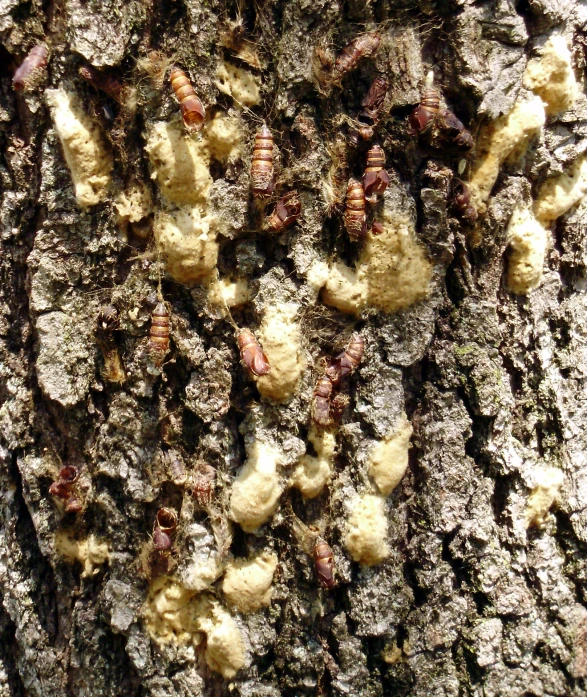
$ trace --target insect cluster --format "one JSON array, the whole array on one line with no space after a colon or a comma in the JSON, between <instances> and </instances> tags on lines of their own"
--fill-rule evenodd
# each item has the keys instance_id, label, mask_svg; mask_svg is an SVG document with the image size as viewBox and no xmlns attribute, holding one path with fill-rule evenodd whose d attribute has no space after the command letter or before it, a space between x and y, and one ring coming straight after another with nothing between
<instances>
[{"instance_id":1,"label":"insect cluster","mask_svg":"<svg viewBox=\"0 0 587 697\"><path fill-rule=\"evenodd\" d=\"M353 242L383 232L383 224L375 220L369 224L371 207L375 209L389 184L385 149L375 139L383 117L389 83L385 76L377 75L371 83L348 135L348 143L339 137L332 146L339 163L332 175L332 213L341 213L345 229ZM273 211L264 218L263 230L278 233L293 227L303 211L299 190L280 192L276 176L277 153L271 128L264 122L254 137L250 168L250 188L255 205L262 212L275 194ZM363 358L366 343L360 333L353 333L347 346L339 355L327 361L323 372L316 381L311 402L311 419L321 433L339 423L349 403L348 378L354 374ZM439 91L429 86L423 93L420 102L408 117L412 133L434 146L471 152L474 139L455 114L443 106ZM364 59L375 55L382 41L379 33L369 32L357 36L335 58L322 48L316 54L320 65L319 88L323 96L341 85L346 75ZM179 449L165 447L160 458L169 480L183 490L191 491L195 504L210 514L214 497L216 470L205 462L198 462L190 472ZM119 348L120 323L117 308L111 305L101 309L95 334L104 360L103 378L109 382L122 384L126 379ZM159 376L170 351L171 321L170 305L164 301L159 286L158 301L152 312L146 347L149 374ZM201 132L206 126L206 111L185 71L174 65L168 73L170 87L179 105L182 120L188 134ZM271 366L261 344L250 329L240 327L235 336L243 367L255 378L270 374ZM178 525L178 515L174 508L162 507L157 511L152 533L152 548L161 558L171 554ZM79 512L83 509L77 489L79 471L73 465L61 468L58 480L50 486L49 493L62 501L66 512ZM113 75L85 63L79 69L79 76L119 105L123 101L127 87ZM45 45L36 45L13 76L15 90L27 89L46 66L49 53ZM317 537L313 550L316 575L323 589L334 588L334 557L332 549L322 537ZM454 178L451 189L452 209L468 223L474 222L476 215L466 183ZM348 146L361 157L361 170L349 167ZM226 37L229 46L243 45L241 39Z\"/></svg>"}]
</instances>

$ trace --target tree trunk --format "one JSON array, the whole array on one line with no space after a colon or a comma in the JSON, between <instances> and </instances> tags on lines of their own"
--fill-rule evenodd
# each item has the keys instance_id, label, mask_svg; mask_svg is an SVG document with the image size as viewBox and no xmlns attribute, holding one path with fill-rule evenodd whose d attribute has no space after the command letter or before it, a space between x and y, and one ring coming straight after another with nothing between
<instances>
[{"instance_id":1,"label":"tree trunk","mask_svg":"<svg viewBox=\"0 0 587 697\"><path fill-rule=\"evenodd\" d=\"M239 695L243 697L287 695L585 695L587 670L587 504L584 382L587 368L585 119L587 106L582 92L586 13L578 0L511 2L262 2L51 2L0 1L2 194L0 365L1 558L0 565L0 695ZM362 177L368 147L376 141L383 147L391 183L379 202L369 205L366 238L349 239L342 215L348 176ZM344 407L340 421L321 429L312 423L316 382L356 332L366 341L359 369L325 383ZM275 143L275 191L266 199L252 196L249 174L255 134L265 122ZM208 114L203 130L187 133L168 78L172 64L184 69ZM259 338L273 369L265 378L251 375L237 347L237 325ZM279 198L296 189L303 211L293 226L272 233L265 222ZM170 311L171 349L165 356L146 345L157 300ZM365 121L363 99L378 74L390 83L368 139L356 131ZM12 75L35 43L49 48L48 66L31 73L22 92L13 90ZM431 84L441 98L430 128L415 133L407 118ZM356 36L376 31L382 42L359 60L332 62ZM462 148L441 122L455 113L475 137L475 149ZM180 519L175 533L156 521L160 508L173 508ZM328 546L312 558L321 539L333 548L335 586L329 583ZM469 183L473 211L459 197L458 178ZM89 84L78 73L87 64L100 71ZM272 579L271 589L254 587L256 573ZM119 319L106 322L107 306L115 307Z\"/></svg>"}]
</instances>

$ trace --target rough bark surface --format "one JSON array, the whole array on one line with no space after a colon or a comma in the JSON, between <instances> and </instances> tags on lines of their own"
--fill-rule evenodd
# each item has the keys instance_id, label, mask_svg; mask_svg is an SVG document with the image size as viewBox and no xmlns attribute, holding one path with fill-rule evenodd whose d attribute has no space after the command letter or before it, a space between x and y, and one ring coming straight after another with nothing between
<instances>
[{"instance_id":1,"label":"rough bark surface","mask_svg":"<svg viewBox=\"0 0 587 697\"><path fill-rule=\"evenodd\" d=\"M504 164L484 213L473 228L456 219L447 203L448 169L458 169L460 157L411 136L405 121L431 68L446 101L473 132L510 111L523 88L523 70L554 32L566 37L582 91L587 10L579 0L388 2L273 0L251 3L146 0L142 2L4 0L0 2L0 175L2 184L0 282L0 696L118 695L274 697L278 695L429 696L587 695L587 401L584 390L587 373L587 204L580 203L551 226L542 283L527 295L512 295L505 284L508 222L517 203L585 151L587 108L582 92L573 109L551 117L524 157ZM157 89L139 64L153 49L184 68L208 111L221 110L240 120L244 139L240 157L214 169L207 205L227 221L219 250L218 274L245 277L252 291L252 302L232 311L237 324L255 329L275 303L298 303L306 368L291 400L280 405L262 397L239 361L234 326L209 301L204 287L178 284L167 274L151 240L144 241L118 219L113 201L134 180L150 186L156 211L162 202L144 145L153 122L177 120L178 109L167 80ZM349 241L339 214L328 213L322 190L331 163L328 146L356 113L374 75L383 73L391 84L377 136L385 151L392 181L385 200L417 218L417 236L435 270L426 299L391 315L367 308L359 318L328 308L306 280L316 260L355 262L361 245ZM160 643L147 631L143 611L158 566L148 559L155 513L162 505L182 509L169 574L215 535L222 560L273 551L279 556L271 605L249 615L230 610L245 646L245 666L226 680L205 661L206 639L198 632L193 644ZM253 438L279 446L284 484L307 444L312 394L322 357L341 350L353 330L362 332L367 346L363 363L350 381L352 399L339 431L333 479L318 497L307 501L294 489L285 490L273 518L254 533L245 533L227 516L231 487ZM402 482L385 501L389 555L379 564L364 567L352 561L344 544L349 501L370 486L364 453L392 430L404 411L414 428L409 468ZM80 209L44 91L61 87L77 94L85 112L101 124L114 165L109 193L97 206ZM249 168L253 137L263 119L272 130L280 154L278 190L298 189L304 212L294 228L274 236L260 230L260 214L250 201ZM380 32L382 46L327 94L318 93L312 67L316 47L328 41L336 52L364 30ZM217 470L214 516L210 516L161 470L161 451L172 447L183 456L189 474L203 460ZM172 312L171 350L160 376L145 371L145 343L161 270L163 295ZM113 302L120 312L120 350L127 379L120 385L105 380L95 324L101 308ZM216 88L214 71L223 57L259 76L262 102L246 110ZM77 75L84 60L137 88L136 108L129 111L102 96ZM337 586L321 590L299 521L320 531L335 551ZM560 496L538 526L527 525L528 500L544 467L564 473ZM52 51L47 73L32 89L16 94L10 82L15 68L39 39ZM65 463L79 467L84 510L76 518L47 492ZM59 532L107 545L109 558L73 562L56 543ZM238 17L260 63L251 69L218 39ZM359 174L364 154L347 145L350 168ZM219 580L206 593L224 603Z\"/></svg>"}]
</instances>

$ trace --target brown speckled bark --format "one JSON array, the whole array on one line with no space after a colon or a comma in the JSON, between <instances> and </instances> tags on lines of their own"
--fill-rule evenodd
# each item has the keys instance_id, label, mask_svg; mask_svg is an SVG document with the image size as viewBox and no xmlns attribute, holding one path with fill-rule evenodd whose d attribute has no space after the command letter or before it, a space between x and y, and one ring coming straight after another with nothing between
<instances>
[{"instance_id":1,"label":"brown speckled bark","mask_svg":"<svg viewBox=\"0 0 587 697\"><path fill-rule=\"evenodd\" d=\"M524 160L503 168L488 209L473 231L450 215L447 168L457 169L460 156L427 147L410 136L405 122L429 68L434 68L446 99L474 134L483 123L509 112L520 90L525 63L554 31L571 40L577 78L582 89L587 12L579 0L512 2L348 2L281 0L241 4L245 33L260 52L263 102L244 112L214 86L216 62L226 54L218 36L238 14L234 2L57 0L47 3L0 0L0 575L0 696L314 696L494 697L587 695L587 295L587 209L581 205L556 222L541 285L527 297L511 295L504 286L507 225L515 203L585 150L585 100L547 125ZM254 535L235 529L231 548L222 552L240 556L271 549L280 557L271 607L236 619L247 649L247 665L230 681L209 670L201 653L159 647L148 635L141 614L148 583L141 558L159 505L182 505L182 491L156 473L164 438L182 453L189 470L201 459L218 469L217 498L224 503L252 433L280 446L290 467L304 451L319 358L341 348L352 330L360 330L368 345L363 363L351 381L352 403L343 420L333 481L320 497L306 502L294 490L284 493L277 516ZM172 311L172 351L160 377L147 375L142 354L160 268L151 244L120 233L112 199L134 176L151 182L144 137L150 122L174 118L178 108L166 81L159 97L145 97L149 82L135 65L153 48L187 69L206 108L238 112L248 128L242 159L215 173L208 204L230 222L220 242L219 273L250 278L254 302L233 314L239 326L258 326L265 307L277 301L299 303L308 367L291 402L279 406L263 400L239 363L234 327L210 306L202 289L185 287L163 275L162 292ZM378 134L393 178L388 195L418 209L418 236L435 268L428 299L390 317L369 310L358 320L325 307L304 280L318 255L354 260L358 253L345 234L341 216L326 217L321 184L330 164L326 145L356 112L371 80L380 71L391 83ZM383 439L405 410L414 428L408 473L387 501L390 555L382 564L369 568L352 563L343 545L345 503L364 483L360 471L368 439ZM43 94L47 86L73 90L106 131L114 158L113 194L87 212L80 210ZM263 119L273 131L280 154L278 188L299 190L303 211L296 227L277 237L266 236L249 201L248 167L253 135ZM382 47L327 95L317 93L312 71L313 49L326 37L338 50L365 28L381 32ZM55 551L55 532L70 526L108 542L110 561L86 578ZM94 335L99 308L111 302L120 310L120 349L128 379L120 386L101 378L102 357ZM565 477L558 506L541 529L526 529L524 513L537 467L561 467ZM338 585L333 591L320 590L308 552L292 524L289 505L306 525L318 524L335 551ZM136 115L108 104L77 75L83 61L108 69L140 90ZM47 491L62 463L79 466L86 507L76 521L62 513ZM43 38L52 50L47 80L29 92L14 94L10 78L32 45ZM349 145L349 162L358 175L363 156Z\"/></svg>"}]
</instances>

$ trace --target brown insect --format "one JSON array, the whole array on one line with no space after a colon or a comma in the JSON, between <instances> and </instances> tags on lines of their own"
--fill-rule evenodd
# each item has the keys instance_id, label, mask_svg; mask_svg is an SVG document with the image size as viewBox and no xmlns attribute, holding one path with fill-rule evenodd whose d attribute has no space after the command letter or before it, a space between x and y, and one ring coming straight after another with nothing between
<instances>
[{"instance_id":1,"label":"brown insect","mask_svg":"<svg viewBox=\"0 0 587 697\"><path fill-rule=\"evenodd\" d=\"M178 484L182 484L185 483L186 477L186 472L184 464L180 454L176 450L170 449L162 452L162 459L168 473L172 481Z\"/></svg>"},{"instance_id":2,"label":"brown insect","mask_svg":"<svg viewBox=\"0 0 587 697\"><path fill-rule=\"evenodd\" d=\"M271 368L267 358L260 345L252 332L247 329L241 329L237 337L237 341L239 348L242 361L249 371L251 373L256 376L262 376L268 374Z\"/></svg>"},{"instance_id":3,"label":"brown insect","mask_svg":"<svg viewBox=\"0 0 587 697\"><path fill-rule=\"evenodd\" d=\"M337 58L334 65L333 72L334 81L339 82L344 75L354 69L358 63L362 58L371 56L376 52L380 44L381 38L377 33L365 33L357 37L346 46Z\"/></svg>"},{"instance_id":4,"label":"brown insect","mask_svg":"<svg viewBox=\"0 0 587 697\"><path fill-rule=\"evenodd\" d=\"M344 393L338 393L331 399L330 410L330 416L332 421L337 424L340 424L345 410L350 403L350 398L348 394Z\"/></svg>"},{"instance_id":5,"label":"brown insect","mask_svg":"<svg viewBox=\"0 0 587 697\"><path fill-rule=\"evenodd\" d=\"M99 71L89 64L86 64L80 67L79 72L80 76L90 84L110 97L115 101L120 102L122 93L124 88L118 80L112 76Z\"/></svg>"},{"instance_id":6,"label":"brown insect","mask_svg":"<svg viewBox=\"0 0 587 697\"><path fill-rule=\"evenodd\" d=\"M474 206L470 203L470 192L468 186L462 181L454 178L451 183L450 191L452 208L464 221L470 224L474 224L478 216L477 211Z\"/></svg>"},{"instance_id":7,"label":"brown insect","mask_svg":"<svg viewBox=\"0 0 587 697\"><path fill-rule=\"evenodd\" d=\"M362 109L357 118L359 126L351 131L349 138L354 145L358 145L360 140L367 141L373 138L374 132L374 128L377 126L384 103L386 94L390 83L380 75L372 83L368 92L362 102Z\"/></svg>"},{"instance_id":8,"label":"brown insect","mask_svg":"<svg viewBox=\"0 0 587 697\"><path fill-rule=\"evenodd\" d=\"M271 195L274 189L274 171L273 158L274 140L271 132L266 125L264 125L256 135L254 145L250 172L254 196L261 198Z\"/></svg>"},{"instance_id":9,"label":"brown insect","mask_svg":"<svg viewBox=\"0 0 587 697\"><path fill-rule=\"evenodd\" d=\"M431 129L439 112L440 106L440 94L435 88L427 88L422 94L420 103L411 113L408 118L413 134L418 135L425 133Z\"/></svg>"},{"instance_id":10,"label":"brown insect","mask_svg":"<svg viewBox=\"0 0 587 697\"><path fill-rule=\"evenodd\" d=\"M376 144L371 147L368 152L365 171L362 182L365 198L371 203L376 203L379 196L383 194L388 185L390 180L387 172L384 168L385 164L385 154L382 148Z\"/></svg>"},{"instance_id":11,"label":"brown insect","mask_svg":"<svg viewBox=\"0 0 587 697\"><path fill-rule=\"evenodd\" d=\"M441 135L448 141L456 146L465 150L471 150L474 146L474 141L471 133L467 130L462 122L448 109L443 109L438 114L436 118L436 125Z\"/></svg>"},{"instance_id":12,"label":"brown insect","mask_svg":"<svg viewBox=\"0 0 587 697\"><path fill-rule=\"evenodd\" d=\"M356 240L366 235L366 215L365 211L366 207L365 193L361 182L353 178L348 181L346 200L346 206L344 216L344 221L346 229L351 239Z\"/></svg>"},{"instance_id":13,"label":"brown insect","mask_svg":"<svg viewBox=\"0 0 587 697\"><path fill-rule=\"evenodd\" d=\"M53 483L48 490L50 494L59 498L64 502L66 512L79 513L82 509L82 505L74 492L75 484L79 477L79 471L77 467L71 465L67 465L61 468L58 481Z\"/></svg>"},{"instance_id":14,"label":"brown insect","mask_svg":"<svg viewBox=\"0 0 587 697\"><path fill-rule=\"evenodd\" d=\"M27 87L28 83L35 73L39 72L47 65L48 49L44 44L38 44L33 47L25 58L23 62L17 69L14 74L12 81L14 89L19 91L23 90Z\"/></svg>"},{"instance_id":15,"label":"brown insect","mask_svg":"<svg viewBox=\"0 0 587 697\"><path fill-rule=\"evenodd\" d=\"M205 116L205 111L201 101L197 96L193 88L189 79L184 71L178 68L172 68L170 75L170 81L176 97L179 102L184 124L189 131L197 131L201 130L204 124Z\"/></svg>"},{"instance_id":16,"label":"brown insect","mask_svg":"<svg viewBox=\"0 0 587 697\"><path fill-rule=\"evenodd\" d=\"M153 544L156 550L162 552L169 550L172 544L172 539L177 527L177 514L173 509L167 508L160 508L157 513L153 533Z\"/></svg>"},{"instance_id":17,"label":"brown insect","mask_svg":"<svg viewBox=\"0 0 587 697\"><path fill-rule=\"evenodd\" d=\"M332 391L333 391L333 381L326 375L322 375L317 381L314 390L312 408L312 417L314 422L319 426L326 427L331 424L331 416L330 412Z\"/></svg>"},{"instance_id":18,"label":"brown insect","mask_svg":"<svg viewBox=\"0 0 587 697\"><path fill-rule=\"evenodd\" d=\"M169 349L170 321L170 315L164 302L160 301L153 310L152 315L151 325L147 347L151 357L156 366L160 366Z\"/></svg>"},{"instance_id":19,"label":"brown insect","mask_svg":"<svg viewBox=\"0 0 587 697\"><path fill-rule=\"evenodd\" d=\"M359 333L354 333L351 337L346 349L340 354L329 362L325 371L326 376L335 384L355 371L361 362L364 351L365 343L363 338Z\"/></svg>"},{"instance_id":20,"label":"brown insect","mask_svg":"<svg viewBox=\"0 0 587 697\"><path fill-rule=\"evenodd\" d=\"M275 210L268 219L267 224L268 228L273 231L279 232L294 224L301 212L301 203L297 191L291 191L279 200L276 206Z\"/></svg>"},{"instance_id":21,"label":"brown insect","mask_svg":"<svg viewBox=\"0 0 587 697\"><path fill-rule=\"evenodd\" d=\"M323 539L318 537L315 544L313 552L316 573L321 586L327 589L331 589L335 586L334 575L334 561L333 552L330 546Z\"/></svg>"},{"instance_id":22,"label":"brown insect","mask_svg":"<svg viewBox=\"0 0 587 697\"><path fill-rule=\"evenodd\" d=\"M216 474L216 470L210 465L200 462L195 470L193 478L193 495L200 507L207 508L210 504L212 499Z\"/></svg>"}]
</instances>

